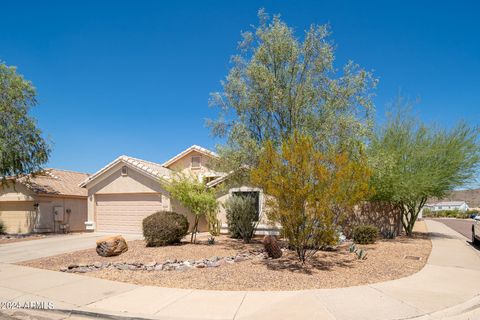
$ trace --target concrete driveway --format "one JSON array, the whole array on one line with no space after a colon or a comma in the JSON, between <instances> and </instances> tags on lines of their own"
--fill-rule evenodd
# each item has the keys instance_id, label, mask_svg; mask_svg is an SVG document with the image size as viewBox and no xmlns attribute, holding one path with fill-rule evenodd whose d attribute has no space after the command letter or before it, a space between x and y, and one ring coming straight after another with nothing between
<instances>
[{"instance_id":1,"label":"concrete driveway","mask_svg":"<svg viewBox=\"0 0 480 320\"><path fill-rule=\"evenodd\" d=\"M86 249L95 247L96 240L112 234L98 233L84 233L80 234L76 234L58 235L41 239L11 243L9 244L0 244L0 263L12 263L30 260L50 256ZM123 235L126 240L131 240L142 239L142 235Z\"/></svg>"}]
</instances>

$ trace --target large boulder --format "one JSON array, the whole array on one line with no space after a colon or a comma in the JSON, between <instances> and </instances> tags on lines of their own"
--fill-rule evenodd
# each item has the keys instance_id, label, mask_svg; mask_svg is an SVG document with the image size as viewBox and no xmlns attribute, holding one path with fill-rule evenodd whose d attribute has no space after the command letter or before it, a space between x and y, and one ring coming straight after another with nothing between
<instances>
[{"instance_id":1,"label":"large boulder","mask_svg":"<svg viewBox=\"0 0 480 320\"><path fill-rule=\"evenodd\" d=\"M273 235L266 235L263 240L263 242L264 248L270 258L274 259L278 259L282 256L282 252L278 242L275 236Z\"/></svg>"},{"instance_id":2,"label":"large boulder","mask_svg":"<svg viewBox=\"0 0 480 320\"><path fill-rule=\"evenodd\" d=\"M115 256L119 255L127 251L128 251L128 246L124 238L120 234L115 236L111 236L97 240L96 245L96 250L97 254L104 257Z\"/></svg>"}]
</instances>

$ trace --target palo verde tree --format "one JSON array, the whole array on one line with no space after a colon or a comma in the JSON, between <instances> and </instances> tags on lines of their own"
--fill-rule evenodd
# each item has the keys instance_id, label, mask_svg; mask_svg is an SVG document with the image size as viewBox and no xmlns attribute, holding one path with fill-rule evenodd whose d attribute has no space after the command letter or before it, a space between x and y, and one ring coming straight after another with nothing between
<instances>
[{"instance_id":1,"label":"palo verde tree","mask_svg":"<svg viewBox=\"0 0 480 320\"><path fill-rule=\"evenodd\" d=\"M302 262L323 246L335 243L338 239L337 228L342 218L343 213L350 211L357 204L368 197L370 171L366 164L366 159L362 152L356 161L346 152L324 152L317 150L311 137L294 132L291 136L286 139L280 147L275 147L273 143L268 141L260 157L258 166L251 171L251 179L254 184L260 186L270 197L266 198L269 205L267 215L270 220L281 224L283 234Z\"/></svg>"},{"instance_id":2,"label":"palo verde tree","mask_svg":"<svg viewBox=\"0 0 480 320\"><path fill-rule=\"evenodd\" d=\"M4 182L5 177L21 175L38 172L48 160L50 149L37 126L35 120L29 115L29 111L36 105L36 93L34 88L31 83L18 74L15 67L8 66L0 61L0 177Z\"/></svg>"},{"instance_id":3,"label":"palo verde tree","mask_svg":"<svg viewBox=\"0 0 480 320\"><path fill-rule=\"evenodd\" d=\"M479 129L469 127L466 123L461 123L448 130L426 125L411 115L409 107L403 107L401 98L397 106L397 110L390 114L386 123L373 138L369 147L369 156L373 171L372 186L375 191L374 200L388 201L397 207L402 214L403 228L408 236L412 236L413 227L420 211L428 199L432 197L442 198L447 192L471 182L475 177L480 160Z\"/></svg>"},{"instance_id":4,"label":"palo verde tree","mask_svg":"<svg viewBox=\"0 0 480 320\"><path fill-rule=\"evenodd\" d=\"M276 147L291 136L295 130L311 136L316 146L320 143L325 147L353 144L357 146L357 141L363 138L369 133L372 126L371 116L373 111L371 92L377 82L370 73L350 61L340 72L334 68L334 46L328 39L329 27L313 25L300 38L295 35L294 29L290 27L277 15L272 19L261 9L259 13L259 25L252 31L242 33L242 39L239 44L239 53L232 57L232 67L223 83L223 92L211 93L210 105L219 109L219 119L207 121L214 136L226 138L227 144L218 148L221 156L220 167L227 173L240 167L252 168L257 165L262 146L268 140Z\"/></svg>"},{"instance_id":5,"label":"palo verde tree","mask_svg":"<svg viewBox=\"0 0 480 320\"><path fill-rule=\"evenodd\" d=\"M162 184L166 190L170 193L171 197L177 200L186 208L195 215L195 219L192 230L191 237L191 242L195 244L199 221L201 216L205 216L207 220L209 228L209 232L214 236L218 235L219 231L219 222L217 218L217 213L218 205L215 192L213 189L209 189L204 183L199 181L195 176L191 177L180 173L178 173L168 182L163 182Z\"/></svg>"}]
</instances>

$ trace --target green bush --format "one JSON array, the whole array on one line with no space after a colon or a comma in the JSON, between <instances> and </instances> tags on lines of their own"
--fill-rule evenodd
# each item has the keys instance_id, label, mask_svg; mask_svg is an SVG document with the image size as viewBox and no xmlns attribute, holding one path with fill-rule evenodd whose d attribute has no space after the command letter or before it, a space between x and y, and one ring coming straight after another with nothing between
<instances>
[{"instance_id":1,"label":"green bush","mask_svg":"<svg viewBox=\"0 0 480 320\"><path fill-rule=\"evenodd\" d=\"M355 243L362 244L371 244L375 243L379 233L379 231L377 227L370 225L358 225L360 226L356 226L353 230L353 240Z\"/></svg>"},{"instance_id":2,"label":"green bush","mask_svg":"<svg viewBox=\"0 0 480 320\"><path fill-rule=\"evenodd\" d=\"M189 226L188 220L183 215L172 212L162 211L164 212L157 212L147 217L143 221L143 234L148 246L163 246L180 242L183 237L187 235Z\"/></svg>"},{"instance_id":3,"label":"green bush","mask_svg":"<svg viewBox=\"0 0 480 320\"><path fill-rule=\"evenodd\" d=\"M226 210L226 217L230 234L232 238L243 239L244 243L249 243L254 234L258 222L257 219L256 199L251 196L239 196L233 195L225 202L224 206Z\"/></svg>"},{"instance_id":4,"label":"green bush","mask_svg":"<svg viewBox=\"0 0 480 320\"><path fill-rule=\"evenodd\" d=\"M470 211L449 210L445 210L433 211L425 209L423 213L424 218L425 217L440 218L445 218L445 217L449 218L453 218L466 219L470 217L470 215L474 212Z\"/></svg>"},{"instance_id":5,"label":"green bush","mask_svg":"<svg viewBox=\"0 0 480 320\"><path fill-rule=\"evenodd\" d=\"M2 222L4 221L0 221L0 234L5 234L6 232L6 227L4 223Z\"/></svg>"}]
</instances>

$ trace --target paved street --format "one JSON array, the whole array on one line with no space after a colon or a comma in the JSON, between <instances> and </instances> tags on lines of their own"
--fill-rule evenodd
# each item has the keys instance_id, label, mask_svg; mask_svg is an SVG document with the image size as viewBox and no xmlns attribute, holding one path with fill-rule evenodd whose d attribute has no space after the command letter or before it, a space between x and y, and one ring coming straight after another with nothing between
<instances>
[{"instance_id":1,"label":"paved street","mask_svg":"<svg viewBox=\"0 0 480 320\"><path fill-rule=\"evenodd\" d=\"M464 236L469 239L471 238L471 228L473 224L474 221L471 219L464 219L444 218L439 218L435 219L432 219L432 220L440 222L451 228Z\"/></svg>"}]
</instances>

